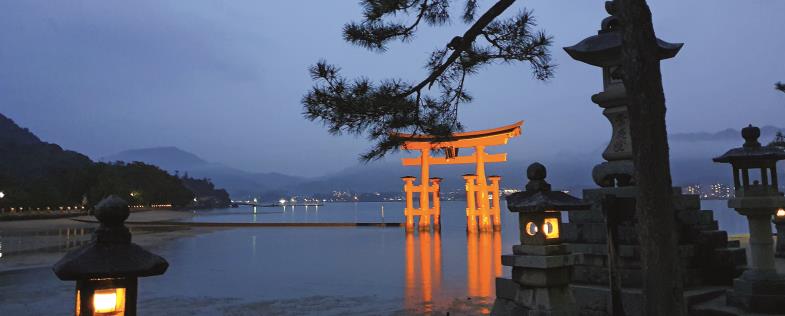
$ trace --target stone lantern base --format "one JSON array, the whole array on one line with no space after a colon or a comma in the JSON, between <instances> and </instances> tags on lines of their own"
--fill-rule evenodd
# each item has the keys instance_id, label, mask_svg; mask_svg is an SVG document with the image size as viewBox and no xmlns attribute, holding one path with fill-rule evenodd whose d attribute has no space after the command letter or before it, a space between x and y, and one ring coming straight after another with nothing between
<instances>
[{"instance_id":1,"label":"stone lantern base","mask_svg":"<svg viewBox=\"0 0 785 316\"><path fill-rule=\"evenodd\" d=\"M753 271L747 271L744 275L734 280L733 289L728 291L727 296L727 304L733 306L737 307L745 311L757 313L771 313L778 314L785 313L785 276L774 273L761 274L749 273Z\"/></svg>"},{"instance_id":2,"label":"stone lantern base","mask_svg":"<svg viewBox=\"0 0 785 316\"><path fill-rule=\"evenodd\" d=\"M580 255L567 253L565 245L553 245L541 247L531 247L515 245L513 255L502 255L502 265L512 267L512 279L496 278L496 300L492 309L491 315L529 315L533 316L558 315L577 315L578 310L570 286L573 265L581 259Z\"/></svg>"},{"instance_id":3,"label":"stone lantern base","mask_svg":"<svg viewBox=\"0 0 785 316\"><path fill-rule=\"evenodd\" d=\"M777 274L771 228L771 218L779 207L785 204L785 197L777 193L760 196L746 196L738 194L728 202L729 207L735 208L738 213L747 217L750 233L750 239L749 243L751 262L750 268L738 278L734 279L732 290L728 291L727 300L728 304L742 309L749 312L764 313L785 313L785 275Z\"/></svg>"},{"instance_id":4,"label":"stone lantern base","mask_svg":"<svg viewBox=\"0 0 785 316\"><path fill-rule=\"evenodd\" d=\"M577 310L572 292L568 286L555 288L523 288L512 280L508 279L498 278L496 282L497 297L494 303L492 310L491 315L511 315L533 316L560 315L569 316L578 315Z\"/></svg>"}]
</instances>

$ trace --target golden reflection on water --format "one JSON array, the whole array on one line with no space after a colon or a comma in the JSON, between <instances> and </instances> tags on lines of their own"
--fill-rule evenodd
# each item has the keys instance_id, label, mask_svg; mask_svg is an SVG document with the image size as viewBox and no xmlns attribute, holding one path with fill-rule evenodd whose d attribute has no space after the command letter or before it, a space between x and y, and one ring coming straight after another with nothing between
<instances>
[{"instance_id":1,"label":"golden reflection on water","mask_svg":"<svg viewBox=\"0 0 785 316\"><path fill-rule=\"evenodd\" d=\"M456 297L440 296L447 301L437 302L442 286L442 274L443 270L441 237L439 232L411 232L406 234L405 241L405 270L404 303L407 310L426 314L435 311L434 306L446 307L451 304ZM466 296L474 298L488 298L491 303L495 292L495 278L502 276L503 272L501 262L502 244L500 231L493 232L479 232L467 233L466 240ZM483 306L479 312L486 315L491 311Z\"/></svg>"},{"instance_id":2,"label":"golden reflection on water","mask_svg":"<svg viewBox=\"0 0 785 316\"><path fill-rule=\"evenodd\" d=\"M471 233L467 235L467 296L474 297L492 298L495 294L495 279L502 276L503 272L501 262L502 245L500 231L486 232ZM490 310L484 311L482 311L489 314Z\"/></svg>"},{"instance_id":3,"label":"golden reflection on water","mask_svg":"<svg viewBox=\"0 0 785 316\"><path fill-rule=\"evenodd\" d=\"M428 313L433 311L433 306L434 302L433 295L440 290L442 277L441 246L441 237L439 232L422 232L418 235L412 232L408 232L405 239L406 247L405 290L404 296L406 308L412 310L419 310Z\"/></svg>"}]
</instances>

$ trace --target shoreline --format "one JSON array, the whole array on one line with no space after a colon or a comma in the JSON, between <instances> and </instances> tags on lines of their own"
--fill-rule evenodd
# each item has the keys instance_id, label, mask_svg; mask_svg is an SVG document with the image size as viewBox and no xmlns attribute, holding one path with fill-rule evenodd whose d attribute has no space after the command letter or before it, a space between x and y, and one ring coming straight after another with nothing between
<instances>
[{"instance_id":1,"label":"shoreline","mask_svg":"<svg viewBox=\"0 0 785 316\"><path fill-rule=\"evenodd\" d=\"M91 213L92 209L84 209L80 210L48 210L50 211L43 210L19 212L6 212L0 213L0 222L37 220L56 219L70 219L80 217L89 217L93 216ZM165 208L160 208L144 207L142 208L130 207L130 214L153 211L164 211L185 212L192 211L192 209L182 208L183 209Z\"/></svg>"},{"instance_id":2,"label":"shoreline","mask_svg":"<svg viewBox=\"0 0 785 316\"><path fill-rule=\"evenodd\" d=\"M0 221L0 274L5 274L45 267L50 267L69 251L86 244L92 237L92 231L98 226L93 215L82 215L77 217L46 219L36 219L5 221ZM129 225L132 235L132 241L144 248L154 249L172 240L212 232L223 228L216 227L156 226L150 227ZM175 221L194 216L191 211L153 210L131 212L129 221L159 222L164 221Z\"/></svg>"}]
</instances>

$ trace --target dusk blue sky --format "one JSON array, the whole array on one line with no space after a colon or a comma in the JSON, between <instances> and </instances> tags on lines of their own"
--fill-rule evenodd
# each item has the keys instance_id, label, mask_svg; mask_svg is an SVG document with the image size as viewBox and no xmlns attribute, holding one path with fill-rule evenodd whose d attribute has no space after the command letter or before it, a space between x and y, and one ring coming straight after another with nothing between
<instances>
[{"instance_id":1,"label":"dusk blue sky","mask_svg":"<svg viewBox=\"0 0 785 316\"><path fill-rule=\"evenodd\" d=\"M331 136L321 124L303 119L301 97L313 85L306 68L321 59L339 65L348 77L364 75L372 79L399 78L418 82L425 74L423 65L430 52L467 28L458 18L447 28L422 27L413 42L392 45L384 55L345 43L340 33L344 23L361 18L358 1L163 1L89 1L13 0L0 2L0 111L45 140L97 158L124 150L158 146L176 146L207 159L246 170L317 176L358 164L357 156L371 145L363 137ZM775 81L785 81L785 1L651 0L656 33L665 41L686 43L679 56L662 64L668 111L669 132L715 131L748 124L785 126L785 94L773 90ZM510 13L526 8L533 9L540 26L555 38L552 54L557 67L555 78L546 83L533 80L527 64L492 66L469 80L468 88L476 100L462 108L460 115L469 129L483 129L525 120L523 135L505 148L513 158L539 157L590 152L602 147L609 137L611 128L589 96L601 90L600 69L571 60L561 49L595 33L605 14L602 1L535 0L518 2Z\"/></svg>"}]
</instances>

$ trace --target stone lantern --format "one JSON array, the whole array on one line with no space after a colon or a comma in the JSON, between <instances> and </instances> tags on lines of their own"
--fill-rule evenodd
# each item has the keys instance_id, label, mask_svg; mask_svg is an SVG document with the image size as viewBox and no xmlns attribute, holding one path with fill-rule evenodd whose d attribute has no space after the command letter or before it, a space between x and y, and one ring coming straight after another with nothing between
<instances>
[{"instance_id":1,"label":"stone lantern","mask_svg":"<svg viewBox=\"0 0 785 316\"><path fill-rule=\"evenodd\" d=\"M740 277L734 280L733 288L728 294L728 304L753 312L766 313L785 311L785 276L777 273L775 266L771 221L777 211L785 206L785 198L778 188L777 179L776 162L785 159L785 151L777 147L762 146L758 141L760 129L751 125L742 129L742 136L745 140L743 147L732 149L721 156L713 159L715 162L732 164L734 175L735 197L728 200L728 206L747 217L750 231L749 245L751 256L751 265Z\"/></svg>"},{"instance_id":2,"label":"stone lantern","mask_svg":"<svg viewBox=\"0 0 785 316\"><path fill-rule=\"evenodd\" d=\"M99 202L95 210L95 216L101 224L95 231L91 242L85 246L68 253L54 265L53 270L60 280L76 281L75 315L117 315L132 316L136 315L137 291L137 278L163 274L168 268L167 261L131 242L131 235L124 222L130 214L127 202L116 196L112 195Z\"/></svg>"},{"instance_id":3,"label":"stone lantern","mask_svg":"<svg viewBox=\"0 0 785 316\"><path fill-rule=\"evenodd\" d=\"M612 15L603 20L598 34L584 39L575 45L563 48L573 59L602 68L603 80L603 91L592 96L591 100L603 109L603 114L609 120L612 127L612 137L602 155L606 161L594 167L592 174L595 183L602 187L629 186L634 184L633 174L632 151L627 107L628 103L626 92L622 79L623 75L621 67L622 59L622 35L620 31L619 21L615 14L615 6L613 1L607 1L605 7L607 12ZM674 57L684 44L678 43L669 43L657 38L658 54L659 59L668 59Z\"/></svg>"},{"instance_id":4,"label":"stone lantern","mask_svg":"<svg viewBox=\"0 0 785 316\"><path fill-rule=\"evenodd\" d=\"M577 315L577 307L569 286L571 279L572 267L579 257L569 253L561 240L561 211L589 209L590 204L563 192L551 190L551 186L545 181L546 169L542 164L534 163L527 168L527 175L529 180L524 191L510 195L507 199L508 210L518 213L521 244L513 246L513 255L502 255L502 265L512 266L512 279L496 278L497 298L493 306L492 315Z\"/></svg>"}]
</instances>

